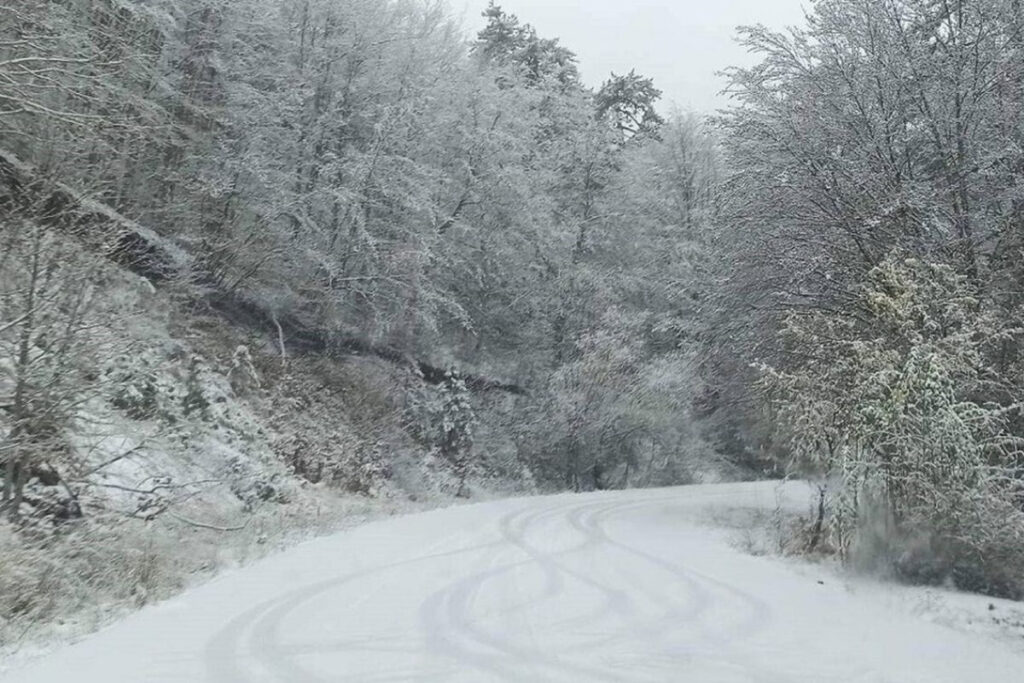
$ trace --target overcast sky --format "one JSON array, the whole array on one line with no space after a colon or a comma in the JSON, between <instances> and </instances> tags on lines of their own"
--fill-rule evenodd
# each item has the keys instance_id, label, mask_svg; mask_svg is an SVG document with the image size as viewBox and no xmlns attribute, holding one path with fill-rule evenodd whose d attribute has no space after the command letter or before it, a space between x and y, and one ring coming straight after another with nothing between
<instances>
[{"instance_id":1,"label":"overcast sky","mask_svg":"<svg viewBox=\"0 0 1024 683\"><path fill-rule=\"evenodd\" d=\"M727 103L719 94L725 82L715 73L731 65L749 64L751 59L734 40L736 25L760 23L779 29L801 23L806 0L503 0L498 3L508 12L515 14L524 22L534 24L541 37L559 37L562 44L578 54L582 76L589 85L596 86L605 80L610 72L625 73L634 68L643 75L654 78L657 86L664 91L664 100L696 112L709 112ZM487 5L487 0L450 0L456 11L464 10L466 27L475 33L484 24L480 14Z\"/></svg>"}]
</instances>

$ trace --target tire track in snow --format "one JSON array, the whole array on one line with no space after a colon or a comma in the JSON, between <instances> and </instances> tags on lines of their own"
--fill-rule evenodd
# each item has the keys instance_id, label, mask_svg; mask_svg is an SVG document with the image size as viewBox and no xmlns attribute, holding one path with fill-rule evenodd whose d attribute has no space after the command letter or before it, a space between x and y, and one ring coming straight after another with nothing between
<instances>
[{"instance_id":1,"label":"tire track in snow","mask_svg":"<svg viewBox=\"0 0 1024 683\"><path fill-rule=\"evenodd\" d=\"M496 543L483 543L474 546L444 552L430 553L411 559L369 568L299 588L271 599L236 617L209 642L204 653L206 667L212 681L219 683L252 683L252 676L242 668L243 652L247 645L253 651L253 659L283 681L299 683L325 683L325 680L295 665L284 663L291 657L272 642L280 636L279 630L283 620L303 605L327 593L360 580L372 577L382 572L391 571L434 560L450 558L487 549ZM267 654L268 649L277 651L281 659L271 659ZM451 540L447 538L432 544L431 548L443 546ZM257 633L262 640L256 640Z\"/></svg>"},{"instance_id":2,"label":"tire track in snow","mask_svg":"<svg viewBox=\"0 0 1024 683\"><path fill-rule=\"evenodd\" d=\"M685 580L701 594L708 597L705 604L715 604L710 592L699 584L708 584L717 590L729 594L747 609L748 616L735 627L723 633L715 633L704 627L705 637L715 647L715 653L705 648L699 655L702 664L717 662L725 675L726 670L731 675L740 675L745 680L754 683L788 683L790 678L765 670L766 664L739 650L740 642L764 630L771 622L772 611L768 605L755 596L732 585L695 570L683 567L612 538L606 527L611 512L621 513L650 507L650 503L662 503L664 499L639 502L621 506L617 509L601 510L586 521L586 525L609 545L661 568ZM663 663L677 672L691 657L688 653L675 656L666 656ZM634 662L633 667L653 666L657 661Z\"/></svg>"},{"instance_id":3,"label":"tire track in snow","mask_svg":"<svg viewBox=\"0 0 1024 683\"><path fill-rule=\"evenodd\" d=\"M473 612L477 595L488 582L521 568L540 566L545 578L545 588L539 598L527 604L556 598L564 592L563 574L606 592L614 591L582 575L565 568L553 560L555 556L576 552L590 542L546 554L525 542L526 531L539 520L554 516L560 516L567 510L581 505L577 500L572 503L539 510L520 510L504 516L497 522L504 541L516 548L527 551L528 559L507 563L465 577L433 594L425 601L421 610L421 623L424 630L431 635L431 643L441 647L443 653L464 665L468 665L506 681L519 681L537 676L525 673L524 668L537 669L573 676L573 680L603 681L613 682L620 680L597 667L568 663L555 655L517 644L505 636L493 633L475 624ZM457 637L438 635L448 630Z\"/></svg>"},{"instance_id":4,"label":"tire track in snow","mask_svg":"<svg viewBox=\"0 0 1024 683\"><path fill-rule=\"evenodd\" d=\"M523 569L538 569L544 578L541 594L520 605L508 605L502 612L508 614L531 608L545 601L556 601L565 594L568 580L602 596L599 607L566 623L594 623L613 615L620 630L636 611L635 599L628 590L606 584L567 565L564 559L606 545L671 573L686 585L687 601L671 603L659 618L630 624L628 632L665 633L678 621L692 620L708 608L711 598L703 583L708 583L754 605L752 617L740 632L762 624L764 615L756 600L728 585L696 573L611 538L605 526L606 520L621 513L679 500L678 494L637 501L622 500L570 501L539 509L527 507L504 514L497 522L500 540L371 568L292 591L268 601L237 617L209 643L205 659L216 683L248 683L252 679L242 666L244 648L251 651L250 659L276 680L300 683L324 683L325 679L299 665L296 656L340 649L361 649L383 640L370 638L288 647L282 644L282 628L287 618L318 597L352 583L413 564L490 550L490 562L485 569L468 574L428 596L420 606L420 623L434 654L440 654L503 680L524 680L524 662L555 675L570 676L572 680L621 681L622 677L591 665L567 661L565 652L553 654L515 643L505 634L494 634L478 624L474 612L480 594L488 584ZM528 539L550 520L563 522L583 539L553 550L543 550ZM597 652L619 634L613 634L571 648L575 656ZM526 560L504 561L501 550L511 547L526 555ZM414 680L407 671L398 678L386 674L358 680ZM648 592L652 602L665 602L665 596ZM387 649L402 652L401 643ZM431 547L436 547L451 541L448 537Z\"/></svg>"},{"instance_id":5,"label":"tire track in snow","mask_svg":"<svg viewBox=\"0 0 1024 683\"><path fill-rule=\"evenodd\" d=\"M701 584L706 584L730 595L750 613L736 628L723 635L727 641L752 635L763 629L770 621L771 609L760 599L748 592L739 589L732 585L692 569L684 567L612 538L606 528L607 520L611 512L629 511L649 507L651 503L661 503L663 499L626 505L616 510L600 511L587 520L580 528L587 528L606 544L639 558L670 573L686 582L696 592L706 596L702 602L705 608L710 601L709 592Z\"/></svg>"},{"instance_id":6,"label":"tire track in snow","mask_svg":"<svg viewBox=\"0 0 1024 683\"><path fill-rule=\"evenodd\" d=\"M521 668L526 665L541 665L550 673L572 675L572 680L621 681L621 675L590 665L567 662L564 652L559 656L524 647L475 625L472 613L476 597L486 583L524 567L539 567L545 578L545 587L540 597L530 601L524 607L534 606L540 601L556 599L564 594L567 578L603 595L603 604L597 611L577 618L590 623L615 612L619 628L636 611L628 591L602 583L590 576L569 567L558 559L574 555L607 542L606 534L578 522L586 513L607 515L618 509L656 504L677 498L673 496L647 500L639 503L610 501L573 502L530 512L518 511L504 516L498 523L503 539L526 554L530 561L509 563L469 576L435 593L425 602L421 615L425 630L434 634L434 645L443 645L444 653L462 663L473 666L506 680L518 681L529 678ZM570 522L567 527L582 534L583 542L546 552L528 541L528 532L549 517ZM697 582L690 580L695 597L690 615L696 614L707 605ZM583 653L598 651L607 639L599 639L571 649ZM436 634L446 627L457 631L463 642L457 643L451 638L441 641ZM663 620L649 628L652 632L665 626ZM493 651L491 657L482 657L480 648ZM493 655L505 656L507 662L503 663Z\"/></svg>"}]
</instances>

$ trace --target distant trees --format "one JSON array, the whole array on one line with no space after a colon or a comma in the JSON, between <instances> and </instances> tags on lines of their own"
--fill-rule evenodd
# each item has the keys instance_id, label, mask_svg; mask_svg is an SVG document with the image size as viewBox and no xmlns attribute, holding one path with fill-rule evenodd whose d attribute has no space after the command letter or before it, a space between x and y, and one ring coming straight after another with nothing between
<instances>
[{"instance_id":1,"label":"distant trees","mask_svg":"<svg viewBox=\"0 0 1024 683\"><path fill-rule=\"evenodd\" d=\"M541 39L530 24L524 24L514 15L508 14L492 1L483 16L488 20L487 25L477 36L474 51L489 63L505 67L510 67L529 84L536 86L549 82L565 88L579 87L580 83L575 54L559 44L558 39Z\"/></svg>"}]
</instances>

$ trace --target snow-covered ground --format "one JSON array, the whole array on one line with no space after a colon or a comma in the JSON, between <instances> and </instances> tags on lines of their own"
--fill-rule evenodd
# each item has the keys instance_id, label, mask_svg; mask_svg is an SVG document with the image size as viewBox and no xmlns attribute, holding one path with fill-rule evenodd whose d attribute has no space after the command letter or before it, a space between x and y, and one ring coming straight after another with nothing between
<instances>
[{"instance_id":1,"label":"snow-covered ground","mask_svg":"<svg viewBox=\"0 0 1024 683\"><path fill-rule=\"evenodd\" d=\"M224 683L359 681L532 681L865 682L922 683L1022 681L1024 653L1001 640L955 629L913 611L902 593L854 586L821 568L746 554L729 542L732 532L707 526L714 510L746 508L774 509L779 501L797 507L806 499L798 484L782 491L772 484L735 484L514 500L444 510L373 523L339 535L309 542L288 552L221 577L174 600L143 611L97 635L9 675L11 683L209 682Z\"/></svg>"}]
</instances>

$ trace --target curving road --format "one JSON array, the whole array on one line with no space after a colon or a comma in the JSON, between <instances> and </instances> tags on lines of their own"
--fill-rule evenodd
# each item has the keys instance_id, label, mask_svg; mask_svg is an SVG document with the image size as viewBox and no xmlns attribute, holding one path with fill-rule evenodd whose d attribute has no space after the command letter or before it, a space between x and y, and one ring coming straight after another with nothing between
<instances>
[{"instance_id":1,"label":"curving road","mask_svg":"<svg viewBox=\"0 0 1024 683\"><path fill-rule=\"evenodd\" d=\"M788 683L792 682L923 683L1024 681L1024 657L1001 646L859 600L836 581L824 582L781 561L743 555L707 524L710 513L739 507L773 509L780 498L798 506L806 497L800 490L781 491L771 484L743 484L517 500L456 508L380 522L314 542L220 578L173 601L142 612L97 635L3 679L16 683L262 683L451 681Z\"/></svg>"}]
</instances>

